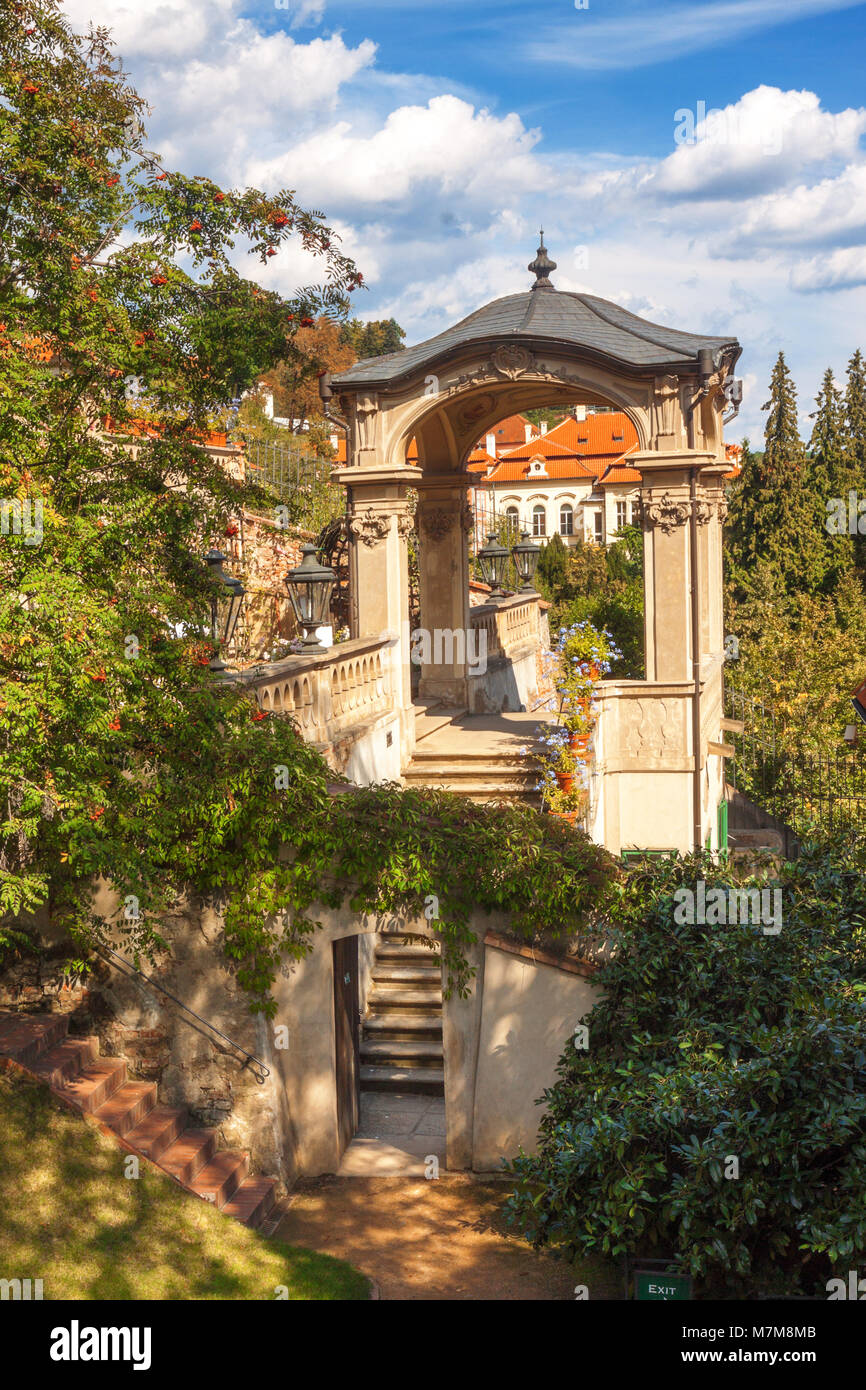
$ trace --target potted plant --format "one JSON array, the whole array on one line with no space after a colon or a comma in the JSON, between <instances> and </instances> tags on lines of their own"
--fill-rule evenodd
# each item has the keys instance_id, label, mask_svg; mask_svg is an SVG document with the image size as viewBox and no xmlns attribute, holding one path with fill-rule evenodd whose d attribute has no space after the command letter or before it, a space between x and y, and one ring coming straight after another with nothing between
<instances>
[{"instance_id":1,"label":"potted plant","mask_svg":"<svg viewBox=\"0 0 866 1390\"><path fill-rule=\"evenodd\" d=\"M561 629L551 654L558 709L558 723L553 727L544 725L539 731L543 802L546 811L574 820L586 803L585 769L590 741L597 715L596 685L620 654L609 634L586 621Z\"/></svg>"}]
</instances>

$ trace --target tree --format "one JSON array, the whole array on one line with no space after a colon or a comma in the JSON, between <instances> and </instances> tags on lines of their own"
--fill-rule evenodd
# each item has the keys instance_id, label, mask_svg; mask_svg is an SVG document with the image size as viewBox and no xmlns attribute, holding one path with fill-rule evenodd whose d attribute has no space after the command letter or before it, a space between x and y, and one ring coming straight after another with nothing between
<instances>
[{"instance_id":1,"label":"tree","mask_svg":"<svg viewBox=\"0 0 866 1390\"><path fill-rule=\"evenodd\" d=\"M317 785L318 758L286 728L263 740L248 701L229 689L215 694L206 614L216 589L200 556L220 539L243 495L201 446L226 401L286 348L300 320L317 312L341 312L360 277L320 215L303 210L288 191L229 190L166 168L146 144L142 101L125 81L103 30L75 36L55 0L5 7L0 16L0 158L4 172L0 203L0 476L4 521L0 549L0 946L19 939L22 916L41 908L74 935L103 929L91 910L90 883L101 872L122 888L130 907L124 923L134 945L155 939L152 922L184 880L205 887L237 871L223 834L244 801L242 779L257 767L264 818L275 754ZM324 261L328 281L286 302L234 271L230 253L238 236L264 264L293 236ZM260 993L268 972L259 909L250 910L258 868L240 886L226 930L245 982ZM291 794L269 808L271 819L290 813Z\"/></svg>"},{"instance_id":2,"label":"tree","mask_svg":"<svg viewBox=\"0 0 866 1390\"><path fill-rule=\"evenodd\" d=\"M827 368L816 403L819 409L815 413L806 471L807 483L818 503L819 511L824 508L826 544L828 559L824 585L832 591L841 576L853 564L853 544L847 528L849 488L853 485L853 477L847 452L845 419L841 392L835 383L832 368ZM844 514L845 526L844 532L833 528L840 511Z\"/></svg>"},{"instance_id":3,"label":"tree","mask_svg":"<svg viewBox=\"0 0 866 1390\"><path fill-rule=\"evenodd\" d=\"M405 332L394 319L365 322L355 318L342 325L341 330L342 341L353 349L357 359L362 359L394 353L403 350L405 343Z\"/></svg>"},{"instance_id":4,"label":"tree","mask_svg":"<svg viewBox=\"0 0 866 1390\"><path fill-rule=\"evenodd\" d=\"M758 562L763 560L778 568L787 592L816 592L825 580L828 563L824 526L826 512L808 488L805 451L798 429L796 391L783 355L780 351L772 376L763 456L753 454L744 440L741 475L731 492L727 552L729 574L737 594L748 592L750 578Z\"/></svg>"},{"instance_id":5,"label":"tree","mask_svg":"<svg viewBox=\"0 0 866 1390\"><path fill-rule=\"evenodd\" d=\"M520 1156L511 1166L519 1187L508 1203L511 1217L535 1244L557 1246L566 1255L673 1255L703 1281L702 1296L801 1292L826 1296L827 1278L847 1269L866 1244L862 1170L866 1157L866 1018L862 1004L866 959L860 923L866 910L866 853L857 837L804 844L799 860L782 864L775 881L738 879L710 856L643 864L632 869L608 918L607 953L596 980L604 994L587 1019L589 1049L570 1045L559 1062L557 1080L546 1092L537 1155Z\"/></svg>"},{"instance_id":6,"label":"tree","mask_svg":"<svg viewBox=\"0 0 866 1390\"><path fill-rule=\"evenodd\" d=\"M858 494L858 502L866 499L866 365L861 352L858 348L849 360L844 402L846 454L851 486ZM854 540L855 562L862 578L866 579L866 536L860 535L858 526L858 533Z\"/></svg>"},{"instance_id":7,"label":"tree","mask_svg":"<svg viewBox=\"0 0 866 1390\"><path fill-rule=\"evenodd\" d=\"M274 394L274 414L294 422L295 433L304 432L312 420L323 418L317 378L324 372L337 373L352 365L357 359L355 349L344 341L342 331L344 326L323 315L312 322L304 322L293 335L290 352L261 377L261 385Z\"/></svg>"}]
</instances>

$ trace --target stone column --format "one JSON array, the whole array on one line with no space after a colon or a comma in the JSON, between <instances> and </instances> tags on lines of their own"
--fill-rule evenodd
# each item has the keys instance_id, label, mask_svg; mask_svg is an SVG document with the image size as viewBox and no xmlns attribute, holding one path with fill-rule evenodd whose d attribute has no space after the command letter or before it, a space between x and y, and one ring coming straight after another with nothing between
<instances>
[{"instance_id":1,"label":"stone column","mask_svg":"<svg viewBox=\"0 0 866 1390\"><path fill-rule=\"evenodd\" d=\"M632 456L642 475L641 502L644 536L645 619L646 676L649 681L689 681L693 677L691 627L691 584L689 534L691 468L699 468L697 505L702 659L721 648L721 560L718 465L716 458L706 454L680 452L670 455L656 452Z\"/></svg>"},{"instance_id":2,"label":"stone column","mask_svg":"<svg viewBox=\"0 0 866 1390\"><path fill-rule=\"evenodd\" d=\"M422 700L462 709L469 707L467 646L469 641L469 545L473 524L465 478L449 474L436 477L425 476L420 486L418 513L420 618L424 636L418 647L421 663L420 695Z\"/></svg>"},{"instance_id":3,"label":"stone column","mask_svg":"<svg viewBox=\"0 0 866 1390\"><path fill-rule=\"evenodd\" d=\"M411 705L411 694L408 637L408 597L409 589L407 539L413 524L407 505L407 490L417 484L421 470L405 467L346 468L334 470L333 477L349 488L349 540L351 605L350 632L352 637L386 637L391 639L395 700L400 708L408 709Z\"/></svg>"}]
</instances>

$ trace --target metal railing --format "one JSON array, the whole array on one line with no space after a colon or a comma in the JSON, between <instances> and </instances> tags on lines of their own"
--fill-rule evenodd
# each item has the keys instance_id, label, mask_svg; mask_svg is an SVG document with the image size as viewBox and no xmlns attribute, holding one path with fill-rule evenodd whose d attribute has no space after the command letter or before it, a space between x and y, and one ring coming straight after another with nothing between
<instances>
[{"instance_id":1,"label":"metal railing","mask_svg":"<svg viewBox=\"0 0 866 1390\"><path fill-rule=\"evenodd\" d=\"M270 1075L270 1069L262 1062L224 1034L208 1021L203 1019L156 980L146 974L111 948L102 943L96 943L95 949L101 954L111 956L113 960L106 962L116 969L121 968L114 962L119 962L124 968L128 978L140 978L165 995L187 1013L233 1048L247 1059L242 1066L246 1067L249 1063L257 1084L263 1084Z\"/></svg>"},{"instance_id":2,"label":"metal railing","mask_svg":"<svg viewBox=\"0 0 866 1390\"><path fill-rule=\"evenodd\" d=\"M259 485L281 497L288 497L307 487L320 486L336 487L330 477L334 462L314 455L308 446L301 443L249 440L245 446L248 481Z\"/></svg>"},{"instance_id":3,"label":"metal railing","mask_svg":"<svg viewBox=\"0 0 866 1390\"><path fill-rule=\"evenodd\" d=\"M866 825L866 757L859 751L849 749L820 752L794 749L784 741L782 724L772 706L734 689L725 688L725 714L744 723L743 733L728 731L725 736L735 747L735 757L729 761L727 773L729 784L796 831L811 823L830 829L851 825Z\"/></svg>"}]
</instances>

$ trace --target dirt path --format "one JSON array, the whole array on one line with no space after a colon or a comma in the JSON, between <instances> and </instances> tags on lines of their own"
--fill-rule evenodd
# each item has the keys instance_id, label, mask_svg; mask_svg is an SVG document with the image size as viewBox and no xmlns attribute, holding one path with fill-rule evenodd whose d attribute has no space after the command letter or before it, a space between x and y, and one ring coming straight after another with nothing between
<instances>
[{"instance_id":1,"label":"dirt path","mask_svg":"<svg viewBox=\"0 0 866 1390\"><path fill-rule=\"evenodd\" d=\"M382 1300L564 1300L574 1298L575 1272L567 1263L537 1251L509 1233L501 1213L508 1186L454 1176L432 1181L398 1178L322 1178L301 1182L291 1195L288 1210L275 1234L286 1241L347 1259L377 1283Z\"/></svg>"}]
</instances>

